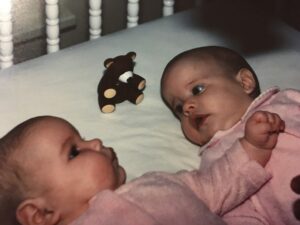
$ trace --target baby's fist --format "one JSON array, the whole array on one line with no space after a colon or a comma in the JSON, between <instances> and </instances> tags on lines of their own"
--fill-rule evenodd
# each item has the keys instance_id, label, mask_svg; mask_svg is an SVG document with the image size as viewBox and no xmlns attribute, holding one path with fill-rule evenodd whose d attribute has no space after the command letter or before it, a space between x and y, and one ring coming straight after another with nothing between
<instances>
[{"instance_id":1,"label":"baby's fist","mask_svg":"<svg viewBox=\"0 0 300 225\"><path fill-rule=\"evenodd\" d=\"M285 127L285 124L278 114L265 111L257 111L250 117L246 123L245 130L245 139L251 144L257 148L270 150L274 148L276 146L279 133L283 131Z\"/></svg>"}]
</instances>

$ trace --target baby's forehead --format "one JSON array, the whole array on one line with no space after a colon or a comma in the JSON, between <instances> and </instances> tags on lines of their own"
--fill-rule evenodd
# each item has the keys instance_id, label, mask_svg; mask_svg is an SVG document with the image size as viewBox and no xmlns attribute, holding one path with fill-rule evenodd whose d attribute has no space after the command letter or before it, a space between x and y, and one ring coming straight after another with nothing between
<instances>
[{"instance_id":1,"label":"baby's forehead","mask_svg":"<svg viewBox=\"0 0 300 225\"><path fill-rule=\"evenodd\" d=\"M75 127L72 124L65 120L60 118L54 117L46 117L42 119L33 124L30 130L31 135L36 136L46 135L50 133L63 132L63 131L72 132L76 134L80 134L79 133Z\"/></svg>"},{"instance_id":2,"label":"baby's forehead","mask_svg":"<svg viewBox=\"0 0 300 225\"><path fill-rule=\"evenodd\" d=\"M170 71L174 71L177 69L187 69L200 70L209 67L214 66L218 66L219 64L216 60L212 58L196 57L185 57L174 62L170 67Z\"/></svg>"},{"instance_id":3,"label":"baby's forehead","mask_svg":"<svg viewBox=\"0 0 300 225\"><path fill-rule=\"evenodd\" d=\"M204 59L202 60L195 58L184 58L173 62L173 63L166 71L163 78L164 79L163 81L167 80L168 79L172 79L180 75L184 75L186 73L194 71L201 71L206 69L210 67L214 67L218 65L217 64L214 60L208 60Z\"/></svg>"}]
</instances>

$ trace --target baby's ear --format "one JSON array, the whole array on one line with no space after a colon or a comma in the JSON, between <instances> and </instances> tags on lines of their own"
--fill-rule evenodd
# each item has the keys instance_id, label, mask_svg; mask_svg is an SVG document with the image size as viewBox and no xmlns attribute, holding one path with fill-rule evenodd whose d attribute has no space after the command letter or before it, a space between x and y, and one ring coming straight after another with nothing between
<instances>
[{"instance_id":1,"label":"baby's ear","mask_svg":"<svg viewBox=\"0 0 300 225\"><path fill-rule=\"evenodd\" d=\"M45 202L42 198L36 198L34 199L28 199L23 201L18 207L16 213L17 220L18 220L20 224L25 225L52 225L57 224L57 223L59 219L59 213L55 210L51 210L47 209Z\"/></svg>"},{"instance_id":2,"label":"baby's ear","mask_svg":"<svg viewBox=\"0 0 300 225\"><path fill-rule=\"evenodd\" d=\"M257 84L256 83L253 73L249 70L245 68L241 68L236 76L236 80L240 83L241 86L247 94L251 94L255 88Z\"/></svg>"}]
</instances>

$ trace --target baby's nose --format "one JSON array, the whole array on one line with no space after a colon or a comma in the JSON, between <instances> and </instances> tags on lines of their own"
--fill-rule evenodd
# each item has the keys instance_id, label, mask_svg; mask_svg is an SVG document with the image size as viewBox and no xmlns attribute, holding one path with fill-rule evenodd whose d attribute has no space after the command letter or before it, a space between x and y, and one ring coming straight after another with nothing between
<instances>
[{"instance_id":1,"label":"baby's nose","mask_svg":"<svg viewBox=\"0 0 300 225\"><path fill-rule=\"evenodd\" d=\"M100 151L103 145L101 140L99 139L93 139L89 141L90 146L93 150L98 151Z\"/></svg>"},{"instance_id":2,"label":"baby's nose","mask_svg":"<svg viewBox=\"0 0 300 225\"><path fill-rule=\"evenodd\" d=\"M194 102L190 100L188 100L184 103L183 108L183 114L188 117L188 116L193 115L191 114L195 111L196 107Z\"/></svg>"}]
</instances>

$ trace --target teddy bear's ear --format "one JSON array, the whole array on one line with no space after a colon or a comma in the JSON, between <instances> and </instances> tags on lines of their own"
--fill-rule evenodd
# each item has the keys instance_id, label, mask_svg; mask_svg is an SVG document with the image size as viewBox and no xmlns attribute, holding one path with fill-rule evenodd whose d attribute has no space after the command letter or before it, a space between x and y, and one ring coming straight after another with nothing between
<instances>
[{"instance_id":1,"label":"teddy bear's ear","mask_svg":"<svg viewBox=\"0 0 300 225\"><path fill-rule=\"evenodd\" d=\"M128 51L127 56L131 57L131 58L133 61L136 57L136 53L134 52L129 52Z\"/></svg>"},{"instance_id":2,"label":"teddy bear's ear","mask_svg":"<svg viewBox=\"0 0 300 225\"><path fill-rule=\"evenodd\" d=\"M104 61L104 66L107 68L112 65L114 61L113 60L112 58L109 58Z\"/></svg>"}]
</instances>

